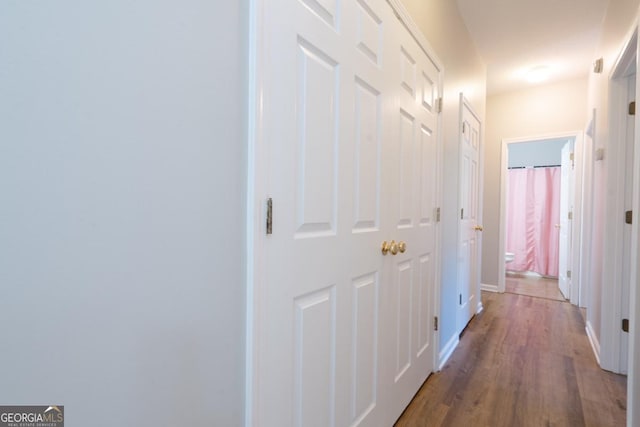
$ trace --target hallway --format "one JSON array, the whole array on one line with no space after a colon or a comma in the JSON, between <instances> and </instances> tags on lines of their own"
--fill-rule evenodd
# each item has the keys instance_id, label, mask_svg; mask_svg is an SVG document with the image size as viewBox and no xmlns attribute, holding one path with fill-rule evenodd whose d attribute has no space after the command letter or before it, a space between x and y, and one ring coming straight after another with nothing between
<instances>
[{"instance_id":1,"label":"hallway","mask_svg":"<svg viewBox=\"0 0 640 427\"><path fill-rule=\"evenodd\" d=\"M484 311L473 319L463 334L459 345L441 372L432 375L423 386L396 425L401 426L489 426L493 427L522 426L624 426L626 410L626 377L601 370L597 364L585 333L584 320L578 308L563 302L506 293L500 294L483 292Z\"/></svg>"}]
</instances>

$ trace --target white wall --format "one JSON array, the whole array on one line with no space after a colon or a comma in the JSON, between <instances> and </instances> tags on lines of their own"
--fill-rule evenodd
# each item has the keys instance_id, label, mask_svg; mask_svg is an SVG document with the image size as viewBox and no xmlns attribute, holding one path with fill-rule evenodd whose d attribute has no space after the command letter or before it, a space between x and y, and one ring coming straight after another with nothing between
<instances>
[{"instance_id":1,"label":"white wall","mask_svg":"<svg viewBox=\"0 0 640 427\"><path fill-rule=\"evenodd\" d=\"M499 252L500 208L501 148L503 139L546 135L586 129L587 117L585 112L587 87L586 78L542 86L539 86L526 90L495 94L487 98L487 114L484 179L484 223L482 273L482 283L498 287L499 273L499 264L505 258Z\"/></svg>"},{"instance_id":2,"label":"white wall","mask_svg":"<svg viewBox=\"0 0 640 427\"><path fill-rule=\"evenodd\" d=\"M517 167L552 166L561 165L561 152L565 144L574 142L572 138L555 139L524 142L509 144L508 149L508 168Z\"/></svg>"},{"instance_id":3,"label":"white wall","mask_svg":"<svg viewBox=\"0 0 640 427\"><path fill-rule=\"evenodd\" d=\"M458 306L457 287L457 222L459 107L459 94L463 92L484 123L485 113L486 83L486 66L478 54L474 44L470 37L454 1L446 0L402 0L407 9L444 65L444 107L443 111L444 175L442 216L443 224L442 281L440 332L440 350L457 335L456 322L456 310Z\"/></svg>"},{"instance_id":4,"label":"white wall","mask_svg":"<svg viewBox=\"0 0 640 427\"><path fill-rule=\"evenodd\" d=\"M245 136L245 1L154 0L90 2L77 0L0 2L0 221L0 404L64 404L69 426L241 425L243 419L244 305L244 218Z\"/></svg>"}]
</instances>

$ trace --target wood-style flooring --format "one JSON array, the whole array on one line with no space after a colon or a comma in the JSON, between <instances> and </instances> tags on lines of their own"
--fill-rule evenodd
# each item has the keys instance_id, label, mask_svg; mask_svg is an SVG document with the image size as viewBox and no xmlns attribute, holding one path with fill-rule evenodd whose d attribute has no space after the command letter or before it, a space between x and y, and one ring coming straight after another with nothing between
<instances>
[{"instance_id":1,"label":"wood-style flooring","mask_svg":"<svg viewBox=\"0 0 640 427\"><path fill-rule=\"evenodd\" d=\"M558 288L558 280L554 279L516 274L507 274L505 280L505 290L506 292L543 298L553 299L560 301L565 301L565 298Z\"/></svg>"},{"instance_id":2,"label":"wood-style flooring","mask_svg":"<svg viewBox=\"0 0 640 427\"><path fill-rule=\"evenodd\" d=\"M428 427L445 426L459 427L624 426L626 421L626 377L604 371L598 366L585 333L585 324L579 309L570 303L507 293L501 294L482 292L484 310L472 320L463 334L459 345L441 372L432 374L419 391L395 425Z\"/></svg>"}]
</instances>

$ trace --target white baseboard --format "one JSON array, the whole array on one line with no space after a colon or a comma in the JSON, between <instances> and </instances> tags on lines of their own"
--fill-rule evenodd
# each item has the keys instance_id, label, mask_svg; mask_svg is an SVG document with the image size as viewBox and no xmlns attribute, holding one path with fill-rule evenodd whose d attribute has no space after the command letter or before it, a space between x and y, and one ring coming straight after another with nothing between
<instances>
[{"instance_id":1,"label":"white baseboard","mask_svg":"<svg viewBox=\"0 0 640 427\"><path fill-rule=\"evenodd\" d=\"M491 285L482 283L481 286L481 290L484 291L498 293L498 286L496 285Z\"/></svg>"},{"instance_id":2,"label":"white baseboard","mask_svg":"<svg viewBox=\"0 0 640 427\"><path fill-rule=\"evenodd\" d=\"M588 320L585 327L588 338L597 361L598 365L601 365L600 360L600 344L598 340L594 330L591 323Z\"/></svg>"},{"instance_id":3,"label":"white baseboard","mask_svg":"<svg viewBox=\"0 0 640 427\"><path fill-rule=\"evenodd\" d=\"M442 350L439 355L438 372L442 369L456 348L459 343L459 336L456 334L454 334L447 343Z\"/></svg>"}]
</instances>

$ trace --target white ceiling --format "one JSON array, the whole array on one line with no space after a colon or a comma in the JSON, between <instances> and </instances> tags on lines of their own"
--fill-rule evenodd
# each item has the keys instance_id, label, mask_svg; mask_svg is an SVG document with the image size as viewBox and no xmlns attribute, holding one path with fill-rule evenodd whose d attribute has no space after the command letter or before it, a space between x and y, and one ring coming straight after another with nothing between
<instances>
[{"instance_id":1,"label":"white ceiling","mask_svg":"<svg viewBox=\"0 0 640 427\"><path fill-rule=\"evenodd\" d=\"M516 89L532 85L525 80L526 71L537 66L548 66L552 75L544 84L588 75L592 68L594 53L609 0L456 0L460 11L469 32L487 66L487 93L492 94Z\"/></svg>"}]
</instances>

